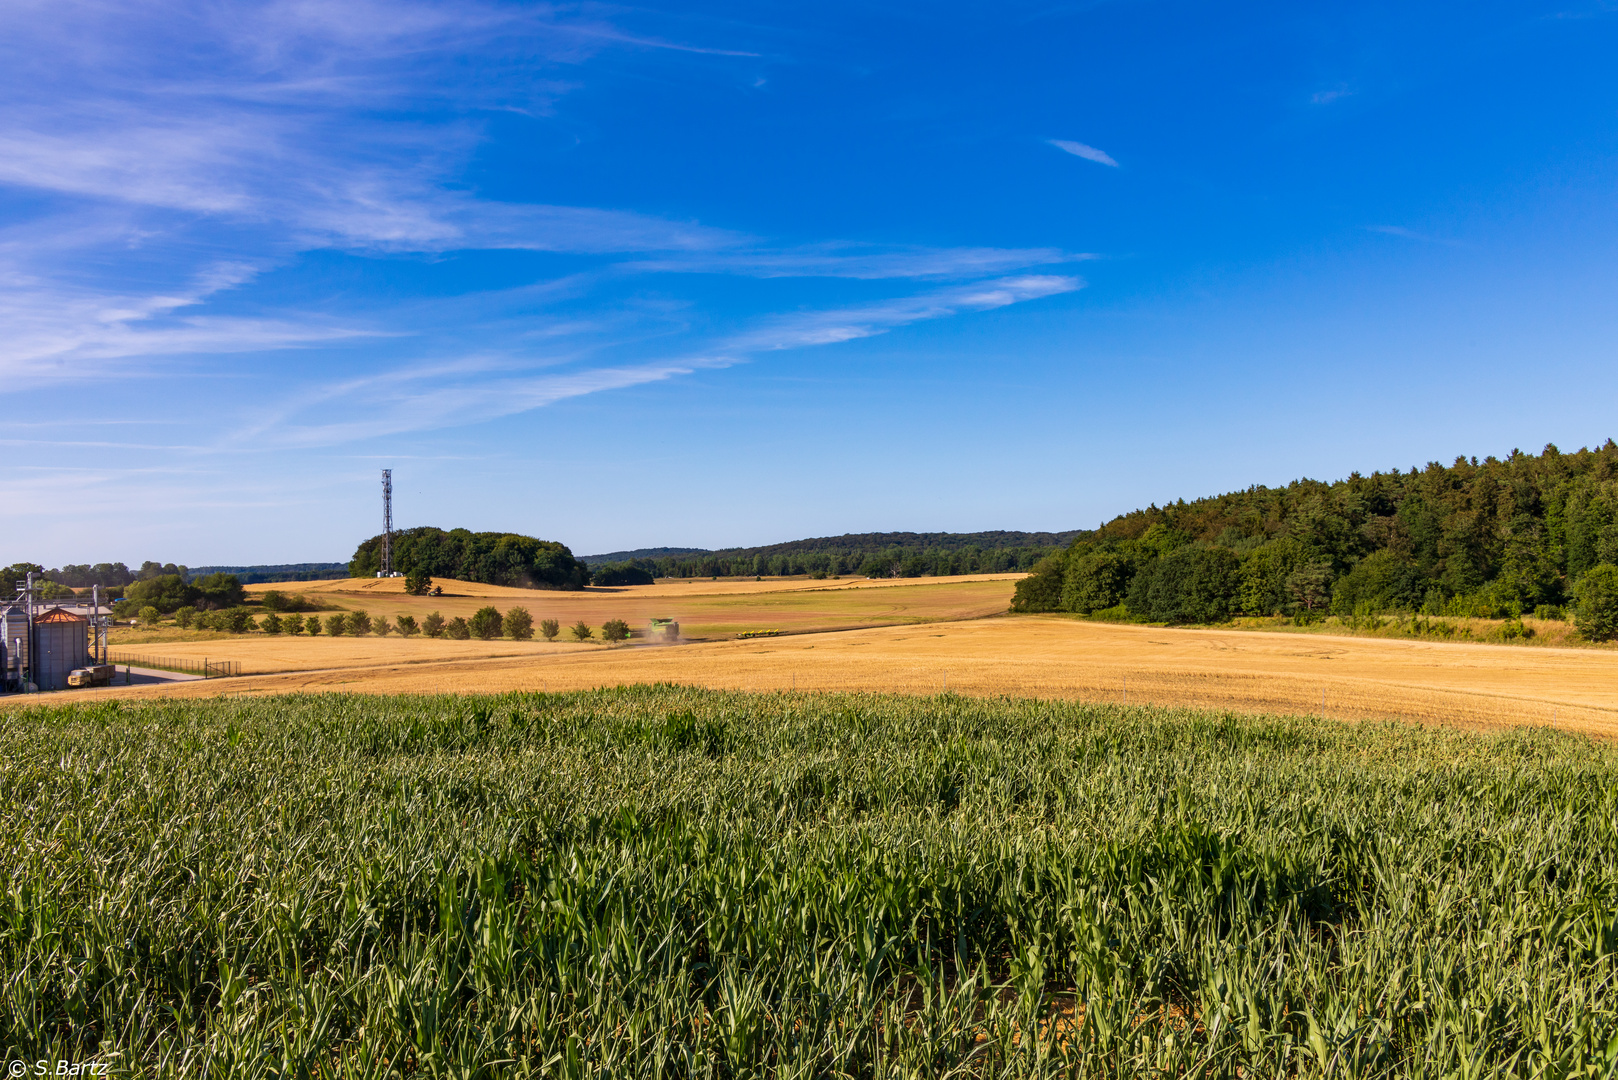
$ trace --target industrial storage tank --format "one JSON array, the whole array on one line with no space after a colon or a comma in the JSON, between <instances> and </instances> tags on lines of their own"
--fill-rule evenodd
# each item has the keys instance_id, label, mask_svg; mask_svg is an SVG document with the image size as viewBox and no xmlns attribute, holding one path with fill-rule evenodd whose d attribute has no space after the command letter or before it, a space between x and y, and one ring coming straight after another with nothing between
<instances>
[{"instance_id":1,"label":"industrial storage tank","mask_svg":"<svg viewBox=\"0 0 1618 1080\"><path fill-rule=\"evenodd\" d=\"M21 690L20 682L26 663L26 641L28 630L27 612L24 608L15 604L0 604L0 638L4 639L0 646L0 691Z\"/></svg>"},{"instance_id":2,"label":"industrial storage tank","mask_svg":"<svg viewBox=\"0 0 1618 1080\"><path fill-rule=\"evenodd\" d=\"M89 619L57 607L36 616L34 623L34 681L42 692L68 689L68 674L74 670L89 664Z\"/></svg>"}]
</instances>

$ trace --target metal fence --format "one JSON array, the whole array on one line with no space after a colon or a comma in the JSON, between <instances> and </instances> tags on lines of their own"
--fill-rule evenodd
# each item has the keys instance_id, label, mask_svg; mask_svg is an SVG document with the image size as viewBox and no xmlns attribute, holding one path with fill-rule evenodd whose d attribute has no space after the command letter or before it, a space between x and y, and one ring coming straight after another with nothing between
<instances>
[{"instance_id":1,"label":"metal fence","mask_svg":"<svg viewBox=\"0 0 1618 1080\"><path fill-rule=\"evenodd\" d=\"M240 661L226 660L168 658L129 653L122 650L113 650L109 655L109 662L116 665L131 666L198 675L208 678L240 676Z\"/></svg>"}]
</instances>

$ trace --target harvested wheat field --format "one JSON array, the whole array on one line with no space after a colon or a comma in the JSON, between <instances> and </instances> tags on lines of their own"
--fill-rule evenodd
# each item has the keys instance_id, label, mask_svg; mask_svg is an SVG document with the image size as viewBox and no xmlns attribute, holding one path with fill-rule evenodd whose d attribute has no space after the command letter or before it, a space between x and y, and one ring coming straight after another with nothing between
<instances>
[{"instance_id":1,"label":"harvested wheat field","mask_svg":"<svg viewBox=\"0 0 1618 1080\"><path fill-rule=\"evenodd\" d=\"M537 595L577 596L582 595L630 595L646 597L740 596L764 593L910 587L917 579L865 578L817 579L801 577L783 578L746 579L664 578L652 585L611 587L591 586L579 591L538 590L442 578L432 579L450 597L532 598ZM288 593L352 595L358 597L394 596L406 598L404 577L386 578L355 578L289 583L257 583L244 586L247 594L258 596L272 590ZM1019 572L992 574L959 575L934 580L930 583L949 585L1002 581L1015 582L1027 575Z\"/></svg>"},{"instance_id":2,"label":"harvested wheat field","mask_svg":"<svg viewBox=\"0 0 1618 1080\"><path fill-rule=\"evenodd\" d=\"M1173 629L1093 623L1053 616L1010 617L664 647L531 646L520 655L512 642L481 643L491 655L435 659L430 651L401 641L359 641L377 661L166 687L98 690L93 694L198 696L330 690L399 693L580 689L634 683L672 683L712 688L775 691L885 691L1056 698L1265 712L1318 713L1348 719L1399 718L1428 722L1484 725L1547 724L1606 735L1618 734L1618 654L1602 651L1297 635L1235 630Z\"/></svg>"},{"instance_id":3,"label":"harvested wheat field","mask_svg":"<svg viewBox=\"0 0 1618 1080\"><path fill-rule=\"evenodd\" d=\"M393 618L405 613L420 619L432 611L465 618L484 605L526 608L536 621L554 617L566 627L581 619L595 627L616 617L639 629L654 617L677 620L685 638L718 638L767 628L796 632L975 618L1006 611L1020 574L964 576L923 581L894 579L721 581L686 579L649 585L567 591L520 589L438 578L445 595L423 598L404 593L404 579L357 579L303 584L251 586L248 591L260 595L274 588L286 593L302 593L326 604Z\"/></svg>"}]
</instances>

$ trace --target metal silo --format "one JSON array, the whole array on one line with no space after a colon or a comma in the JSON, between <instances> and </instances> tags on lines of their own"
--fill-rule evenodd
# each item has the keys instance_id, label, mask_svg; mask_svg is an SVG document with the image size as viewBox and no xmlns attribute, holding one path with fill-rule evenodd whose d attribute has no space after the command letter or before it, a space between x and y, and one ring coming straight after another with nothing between
<instances>
[{"instance_id":1,"label":"metal silo","mask_svg":"<svg viewBox=\"0 0 1618 1080\"><path fill-rule=\"evenodd\" d=\"M3 652L4 658L3 669L0 673L0 690L20 691L23 687L23 678L27 663L27 645L31 633L26 606L20 604L0 604L0 637L4 637Z\"/></svg>"},{"instance_id":2,"label":"metal silo","mask_svg":"<svg viewBox=\"0 0 1618 1080\"><path fill-rule=\"evenodd\" d=\"M57 607L36 616L34 622L34 681L41 691L64 690L68 688L67 678L70 672L89 663L89 619Z\"/></svg>"}]
</instances>

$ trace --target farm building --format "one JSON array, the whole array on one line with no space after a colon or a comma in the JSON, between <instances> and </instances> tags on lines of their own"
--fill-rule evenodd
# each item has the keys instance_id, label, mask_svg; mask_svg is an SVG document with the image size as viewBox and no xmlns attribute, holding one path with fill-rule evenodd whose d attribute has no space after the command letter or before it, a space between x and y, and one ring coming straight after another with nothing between
<instances>
[{"instance_id":1,"label":"farm building","mask_svg":"<svg viewBox=\"0 0 1618 1080\"><path fill-rule=\"evenodd\" d=\"M64 690L69 687L68 676L73 670L86 666L90 661L89 633L90 619L59 607L55 607L34 616L34 680L40 690Z\"/></svg>"},{"instance_id":2,"label":"farm building","mask_svg":"<svg viewBox=\"0 0 1618 1080\"><path fill-rule=\"evenodd\" d=\"M16 597L8 601L0 599L0 692L60 691L76 685L103 685L108 680L96 672L87 683L84 669L92 665L107 669L107 632L111 618L103 609L99 586L93 586L87 604L81 599L67 606L41 607L38 602L38 585L32 572L25 582L19 582Z\"/></svg>"}]
</instances>

